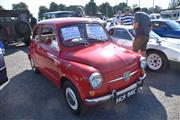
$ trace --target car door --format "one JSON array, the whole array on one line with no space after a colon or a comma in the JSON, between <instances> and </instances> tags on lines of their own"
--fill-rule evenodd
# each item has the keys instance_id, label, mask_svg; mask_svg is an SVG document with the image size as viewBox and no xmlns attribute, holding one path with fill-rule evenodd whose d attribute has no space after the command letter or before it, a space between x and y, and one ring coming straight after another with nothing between
<instances>
[{"instance_id":1,"label":"car door","mask_svg":"<svg viewBox=\"0 0 180 120\"><path fill-rule=\"evenodd\" d=\"M41 31L41 25L37 25L39 26L36 26L33 32L32 40L31 45L31 49L30 49L31 51L29 52L33 53L31 55L33 56L31 56L35 61L37 67L41 70L43 70L43 55L42 42L40 37Z\"/></svg>"},{"instance_id":2,"label":"car door","mask_svg":"<svg viewBox=\"0 0 180 120\"><path fill-rule=\"evenodd\" d=\"M46 74L49 79L53 80L53 81L56 85L59 81L60 71L59 67L60 63L60 50L58 40L56 34L55 29L53 25L46 25L42 27L41 34L42 43L43 53L43 57L44 65L43 63L44 69L47 74Z\"/></svg>"},{"instance_id":3,"label":"car door","mask_svg":"<svg viewBox=\"0 0 180 120\"><path fill-rule=\"evenodd\" d=\"M128 30L121 28L116 28L113 35L112 36L117 43L121 46L131 50L132 48L132 44L133 40L132 42L133 39L131 35Z\"/></svg>"}]
</instances>

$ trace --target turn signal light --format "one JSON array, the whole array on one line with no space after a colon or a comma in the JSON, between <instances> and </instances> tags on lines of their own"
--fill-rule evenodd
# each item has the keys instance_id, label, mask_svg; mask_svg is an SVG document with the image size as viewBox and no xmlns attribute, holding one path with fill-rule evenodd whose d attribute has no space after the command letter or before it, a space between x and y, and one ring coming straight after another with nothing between
<instances>
[{"instance_id":1,"label":"turn signal light","mask_svg":"<svg viewBox=\"0 0 180 120\"><path fill-rule=\"evenodd\" d=\"M94 90L90 91L89 92L90 96L95 96L95 94L96 94Z\"/></svg>"}]
</instances>

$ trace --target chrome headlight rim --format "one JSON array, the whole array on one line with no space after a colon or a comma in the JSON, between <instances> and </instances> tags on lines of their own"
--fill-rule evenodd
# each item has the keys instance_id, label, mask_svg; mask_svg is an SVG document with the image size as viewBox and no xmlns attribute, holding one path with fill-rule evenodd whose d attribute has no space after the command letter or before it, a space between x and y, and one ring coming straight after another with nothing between
<instances>
[{"instance_id":1,"label":"chrome headlight rim","mask_svg":"<svg viewBox=\"0 0 180 120\"><path fill-rule=\"evenodd\" d=\"M140 59L140 66L143 70L144 69L147 67L147 62L146 57L141 56Z\"/></svg>"},{"instance_id":2,"label":"chrome headlight rim","mask_svg":"<svg viewBox=\"0 0 180 120\"><path fill-rule=\"evenodd\" d=\"M97 89L101 87L103 82L102 76L99 72L95 72L91 74L89 78L89 82L90 84L93 89ZM96 81L97 79L101 80L97 82L99 83L97 84L94 83L98 81Z\"/></svg>"}]
</instances>

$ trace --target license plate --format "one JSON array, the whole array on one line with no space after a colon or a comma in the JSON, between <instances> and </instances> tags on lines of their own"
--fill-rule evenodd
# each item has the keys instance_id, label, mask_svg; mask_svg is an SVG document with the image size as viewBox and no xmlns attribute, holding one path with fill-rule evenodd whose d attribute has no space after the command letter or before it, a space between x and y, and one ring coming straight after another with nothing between
<instances>
[{"instance_id":1,"label":"license plate","mask_svg":"<svg viewBox=\"0 0 180 120\"><path fill-rule=\"evenodd\" d=\"M123 101L128 98L134 95L135 93L136 95L136 89L137 88L133 89L121 95L117 96L116 100L115 101L116 104Z\"/></svg>"}]
</instances>

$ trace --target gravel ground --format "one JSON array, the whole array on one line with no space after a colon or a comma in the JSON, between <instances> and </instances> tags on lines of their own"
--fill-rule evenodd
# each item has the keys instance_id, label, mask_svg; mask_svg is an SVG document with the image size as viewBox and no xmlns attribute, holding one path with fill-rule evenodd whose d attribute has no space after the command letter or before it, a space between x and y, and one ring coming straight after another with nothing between
<instances>
[{"instance_id":1,"label":"gravel ground","mask_svg":"<svg viewBox=\"0 0 180 120\"><path fill-rule=\"evenodd\" d=\"M69 112L62 96L61 90L57 89L51 82L40 74L36 74L32 72L29 61L27 55L27 48L22 46L18 47L10 47L6 52L5 61L7 66L8 76L11 81L0 93L0 120L51 120L61 119L66 120L180 120L180 70L168 69L167 71L160 73L147 72L147 78L145 81L143 89L130 99L118 104L113 104L112 102L108 102L104 104L99 105L95 107L91 107L88 112L84 115L79 117L75 116Z\"/></svg>"}]
</instances>

